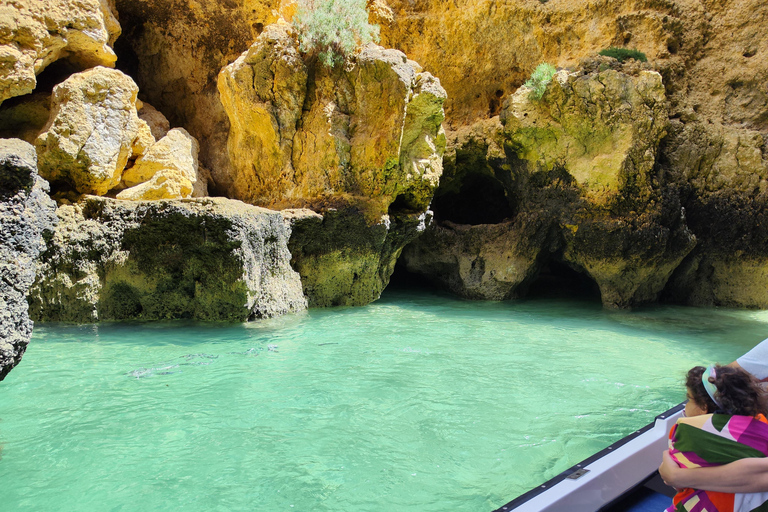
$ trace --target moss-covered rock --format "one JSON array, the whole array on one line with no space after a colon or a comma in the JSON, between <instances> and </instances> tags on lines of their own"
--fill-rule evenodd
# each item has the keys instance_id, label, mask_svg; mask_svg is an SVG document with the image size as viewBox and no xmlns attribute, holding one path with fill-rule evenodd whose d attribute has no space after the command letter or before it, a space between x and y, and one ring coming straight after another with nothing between
<instances>
[{"instance_id":1,"label":"moss-covered rock","mask_svg":"<svg viewBox=\"0 0 768 512\"><path fill-rule=\"evenodd\" d=\"M283 214L293 227L289 247L292 257L292 266L301 276L302 284L310 307L347 306L365 305L379 298L382 292L387 285L404 246L416 237L423 224L423 217L416 214L384 217L377 223L369 224L360 212L353 210L331 210L322 215L306 210L285 210Z\"/></svg>"},{"instance_id":2,"label":"moss-covered rock","mask_svg":"<svg viewBox=\"0 0 768 512\"><path fill-rule=\"evenodd\" d=\"M161 319L186 318L235 321L274 316L303 309L306 305L298 275L290 267L287 246L289 231L280 214L227 199L210 199L140 202L123 201L91 196L76 204L59 208L59 224L49 249L44 255L30 298L30 311L34 318L45 320L83 322L117 319Z\"/></svg>"},{"instance_id":3,"label":"moss-covered rock","mask_svg":"<svg viewBox=\"0 0 768 512\"><path fill-rule=\"evenodd\" d=\"M443 177L433 202L436 223L403 252L405 267L465 297L479 299L501 299L524 296L528 286L550 261L566 265L596 281L606 307L629 307L656 300L674 269L695 245L695 238L686 226L676 188L659 188L654 171L655 156L668 122L661 76L643 69L625 69L618 65L604 67L598 62L586 61L582 70L573 73L559 72L540 100L534 100L524 86L507 101L500 119L490 119L451 133Z\"/></svg>"},{"instance_id":4,"label":"moss-covered rock","mask_svg":"<svg viewBox=\"0 0 768 512\"><path fill-rule=\"evenodd\" d=\"M670 132L661 149L660 162L665 180L680 190L688 224L698 240L697 246L674 273L664 294L667 300L690 305L768 308L768 225L768 147L764 133L740 127L676 120L670 124Z\"/></svg>"},{"instance_id":5,"label":"moss-covered rock","mask_svg":"<svg viewBox=\"0 0 768 512\"><path fill-rule=\"evenodd\" d=\"M623 195L641 204L647 200L650 193L650 174L654 166L657 148L667 126L668 112L661 75L655 72L642 70L636 76L609 68L604 70L598 69L592 72L558 72L540 100L533 99L527 87L522 87L510 97L500 116L509 142L521 160L528 161L534 170L550 170L558 166L571 174L589 201L601 205L607 205L618 200Z\"/></svg>"}]
</instances>

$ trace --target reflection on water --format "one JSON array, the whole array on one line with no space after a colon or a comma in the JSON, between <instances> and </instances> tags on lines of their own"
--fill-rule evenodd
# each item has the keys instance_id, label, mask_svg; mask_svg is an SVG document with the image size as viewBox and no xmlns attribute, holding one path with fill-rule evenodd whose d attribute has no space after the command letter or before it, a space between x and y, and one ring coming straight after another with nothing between
<instances>
[{"instance_id":1,"label":"reflection on water","mask_svg":"<svg viewBox=\"0 0 768 512\"><path fill-rule=\"evenodd\" d=\"M492 510L643 425L684 398L682 378L691 366L732 360L768 335L768 313L658 306L633 312L605 311L595 300L571 300L543 297L521 302L470 302L432 292L393 290L370 307L321 310L241 325L165 324L39 325L24 361L0 386L0 445L4 445L0 470L0 496L3 510L136 510L140 510L465 511Z\"/></svg>"}]
</instances>

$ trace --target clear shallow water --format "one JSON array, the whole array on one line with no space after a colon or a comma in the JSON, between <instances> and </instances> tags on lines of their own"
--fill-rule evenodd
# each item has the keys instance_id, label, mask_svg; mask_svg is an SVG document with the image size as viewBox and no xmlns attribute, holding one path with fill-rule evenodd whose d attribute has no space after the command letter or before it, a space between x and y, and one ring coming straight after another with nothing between
<instances>
[{"instance_id":1,"label":"clear shallow water","mask_svg":"<svg viewBox=\"0 0 768 512\"><path fill-rule=\"evenodd\" d=\"M22 364L0 384L0 508L4 511L256 510L261 511L490 511L643 425L684 398L681 377L692 365L731 361L768 335L768 313L665 307L629 313L603 311L598 303L551 299L492 303L468 302L424 291L391 291L370 307L315 311L268 321L232 326L189 324L117 324L93 326L39 325Z\"/></svg>"}]
</instances>

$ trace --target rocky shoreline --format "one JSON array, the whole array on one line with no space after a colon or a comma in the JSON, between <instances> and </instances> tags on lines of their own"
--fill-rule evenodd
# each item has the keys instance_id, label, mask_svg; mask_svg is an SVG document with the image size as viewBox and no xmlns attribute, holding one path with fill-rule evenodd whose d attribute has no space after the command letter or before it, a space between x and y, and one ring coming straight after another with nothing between
<instances>
[{"instance_id":1,"label":"rocky shoreline","mask_svg":"<svg viewBox=\"0 0 768 512\"><path fill-rule=\"evenodd\" d=\"M301 50L291 19L297 6L293 0L269 0L250 7L211 0L51 0L23 0L0 9L4 63L0 68L0 252L3 271L0 334L0 380L18 363L31 333L32 319L75 322L180 318L237 321L274 316L313 307L369 304L382 294L396 265L462 297L491 301L523 297L546 269L555 264L596 284L605 308L629 308L658 301L701 306L768 308L768 223L764 221L768 190L768 48L758 34L768 28L768 7L755 0L731 0L724 5L677 0L626 5L608 1L559 3L519 0L499 6L485 0L435 2L368 1L370 20L381 25L382 45L364 45L342 65L328 68ZM522 82L542 60L560 67L538 100ZM607 46L637 47L648 55L648 63L597 56Z\"/></svg>"}]
</instances>

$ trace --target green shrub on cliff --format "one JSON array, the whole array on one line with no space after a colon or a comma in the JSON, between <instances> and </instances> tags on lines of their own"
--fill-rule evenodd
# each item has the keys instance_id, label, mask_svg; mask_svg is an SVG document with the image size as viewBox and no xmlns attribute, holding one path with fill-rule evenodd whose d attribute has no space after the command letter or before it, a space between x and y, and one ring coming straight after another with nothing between
<instances>
[{"instance_id":1,"label":"green shrub on cliff","mask_svg":"<svg viewBox=\"0 0 768 512\"><path fill-rule=\"evenodd\" d=\"M293 18L293 24L298 34L301 51L307 54L316 55L322 63L329 67L342 62L359 46L371 42L379 42L379 26L369 24L365 0L298 0L297 11Z\"/></svg>"},{"instance_id":2,"label":"green shrub on cliff","mask_svg":"<svg viewBox=\"0 0 768 512\"><path fill-rule=\"evenodd\" d=\"M542 98L547 86L551 81L557 70L553 65L546 63L540 63L533 72L530 79L526 81L524 85L530 89L531 89L530 96L533 99L538 100Z\"/></svg>"},{"instance_id":3,"label":"green shrub on cliff","mask_svg":"<svg viewBox=\"0 0 768 512\"><path fill-rule=\"evenodd\" d=\"M599 52L599 55L616 58L619 62L623 62L628 59L632 58L641 62L647 62L647 58L645 54L635 49L631 49L611 47Z\"/></svg>"}]
</instances>

